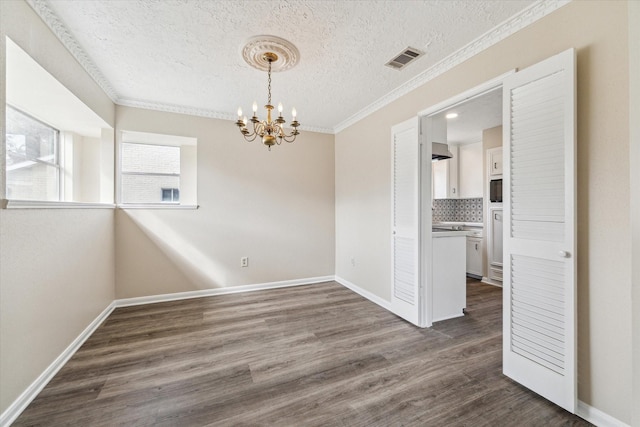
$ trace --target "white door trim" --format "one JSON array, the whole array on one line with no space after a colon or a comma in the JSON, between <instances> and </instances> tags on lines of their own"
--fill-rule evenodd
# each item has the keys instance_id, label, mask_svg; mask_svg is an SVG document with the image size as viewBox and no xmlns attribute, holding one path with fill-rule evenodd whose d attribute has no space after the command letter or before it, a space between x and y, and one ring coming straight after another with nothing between
<instances>
[{"instance_id":1,"label":"white door trim","mask_svg":"<svg viewBox=\"0 0 640 427\"><path fill-rule=\"evenodd\" d=\"M503 82L506 77L515 73L516 73L517 69L512 69L496 77L482 83L454 96L418 112L419 117L434 115L444 110L483 95L486 93L501 87Z\"/></svg>"}]
</instances>

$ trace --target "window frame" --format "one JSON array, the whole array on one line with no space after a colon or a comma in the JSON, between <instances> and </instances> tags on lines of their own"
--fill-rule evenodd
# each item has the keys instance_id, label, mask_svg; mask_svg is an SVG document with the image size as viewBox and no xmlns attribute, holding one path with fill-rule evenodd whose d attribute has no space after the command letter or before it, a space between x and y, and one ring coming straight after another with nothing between
<instances>
[{"instance_id":1,"label":"window frame","mask_svg":"<svg viewBox=\"0 0 640 427\"><path fill-rule=\"evenodd\" d=\"M120 129L116 134L116 157L115 161L116 175L115 198L116 196L116 207L122 209L157 209L161 210L166 209L194 210L199 208L198 202L183 204L182 197L182 188L180 188L180 200L176 202L136 203L124 203L122 200L122 157L123 144L138 144L175 147L180 149L180 160L182 168L182 146L191 144L185 144L183 140L190 139L195 140L197 145L197 139L192 137L154 133L142 132L131 130ZM176 144L166 142L167 138L176 138ZM161 175L156 173L151 173L148 175ZM179 176L181 177L183 172L181 169ZM183 186L181 181L180 186Z\"/></svg>"},{"instance_id":2,"label":"window frame","mask_svg":"<svg viewBox=\"0 0 640 427\"><path fill-rule=\"evenodd\" d=\"M5 207L14 202L25 202L30 205L35 205L39 203L50 204L64 203L64 174L62 173L63 167L61 160L62 156L62 131L56 127L7 102L5 105L5 121L6 123L7 113L10 109L19 114L52 130L54 134L53 155L54 162L50 162L39 158L28 158L25 154L25 162L33 162L55 168L56 173L55 182L56 187L55 192L57 197L53 200L37 199L18 199L10 198L8 194L9 187L8 176L9 168L6 162L6 158L8 151L8 131L5 127L5 172L4 192L6 199Z\"/></svg>"},{"instance_id":3,"label":"window frame","mask_svg":"<svg viewBox=\"0 0 640 427\"><path fill-rule=\"evenodd\" d=\"M114 193L115 175L115 132L114 127L76 96L64 85L26 51L8 36L4 36L0 42L4 44L6 73L3 77L8 88L4 102L0 106L0 115L6 121L7 106L58 131L55 149L55 163L37 158L35 164L45 165L57 169L49 172L51 176L47 185L53 187L54 177L56 188L42 198L26 200L16 199L21 195L13 193L9 199L7 183L6 152L3 156L0 177L0 209L115 209ZM100 147L93 146L95 151L100 151L101 159L89 173L94 180L90 189L84 188L82 194L74 194L75 187L82 188L84 176L76 167L82 168L84 163L76 161L73 139L70 144L66 137L72 133L81 140L87 137L99 139ZM3 127L3 146L6 150L6 128ZM68 175L69 168L75 175ZM43 95L48 101L42 103ZM94 134L87 136L87 131Z\"/></svg>"},{"instance_id":4,"label":"window frame","mask_svg":"<svg viewBox=\"0 0 640 427\"><path fill-rule=\"evenodd\" d=\"M119 146L119 155L118 164L120 173L118 182L120 191L119 194L120 199L119 204L124 207L131 205L147 205L154 206L152 205L180 204L175 202L166 202L161 200L157 202L122 202L123 178L126 176L175 177L180 178L180 173L148 172L133 172L123 171L122 167L123 153L125 145L140 145L156 147L174 147L178 149L178 153L180 157L180 148L178 145L156 144L149 142L122 141Z\"/></svg>"}]
</instances>

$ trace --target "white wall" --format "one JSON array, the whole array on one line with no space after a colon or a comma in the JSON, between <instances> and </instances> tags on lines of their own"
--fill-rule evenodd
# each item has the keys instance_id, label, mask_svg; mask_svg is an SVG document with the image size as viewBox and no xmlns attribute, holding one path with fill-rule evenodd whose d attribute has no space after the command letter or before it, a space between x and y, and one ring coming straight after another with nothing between
<instances>
[{"instance_id":1,"label":"white wall","mask_svg":"<svg viewBox=\"0 0 640 427\"><path fill-rule=\"evenodd\" d=\"M629 66L630 102L629 124L630 132L630 174L631 196L632 246L632 268L633 334L633 402L635 402L632 425L640 427L640 125L640 81L638 77L640 73L640 2L629 2L629 48L630 62Z\"/></svg>"},{"instance_id":2,"label":"white wall","mask_svg":"<svg viewBox=\"0 0 640 427\"><path fill-rule=\"evenodd\" d=\"M629 424L632 411L631 365L631 231L629 200L628 42L627 1L578 1L572 2L463 63L336 135L336 275L388 301L391 293L390 252L391 193L390 188L390 128L421 111L514 68L522 69L571 47L577 48L578 89L578 303L579 399ZM349 261L354 255L359 261L354 268Z\"/></svg>"},{"instance_id":3,"label":"white wall","mask_svg":"<svg viewBox=\"0 0 640 427\"><path fill-rule=\"evenodd\" d=\"M114 299L114 230L113 211L109 209L81 210L0 210L0 412L4 412L7 408ZM24 1L0 1L0 118L5 116L6 89L5 80L5 36L10 37L108 123L113 127L114 105ZM3 138L0 150L0 159L4 159L4 120L0 120L0 134ZM0 161L0 189L4 195L4 161Z\"/></svg>"},{"instance_id":4,"label":"white wall","mask_svg":"<svg viewBox=\"0 0 640 427\"><path fill-rule=\"evenodd\" d=\"M269 151L258 142L246 143L233 122L117 106L116 132L133 131L192 137L197 138L198 210L118 210L116 216L116 297L122 298L334 275L335 246L334 136L303 131L295 143L276 146ZM249 267L241 268L239 259L244 256L249 257Z\"/></svg>"},{"instance_id":5,"label":"white wall","mask_svg":"<svg viewBox=\"0 0 640 427\"><path fill-rule=\"evenodd\" d=\"M100 138L93 138L76 134L72 132L61 132L62 160L62 167L59 172L63 175L63 200L77 202L91 202L95 203L100 202L101 156L101 142ZM110 143L111 149L113 148L113 143Z\"/></svg>"},{"instance_id":6,"label":"white wall","mask_svg":"<svg viewBox=\"0 0 640 427\"><path fill-rule=\"evenodd\" d=\"M180 168L181 172L180 181L180 199L182 204L189 204L193 205L197 204L197 146L182 145L180 149Z\"/></svg>"},{"instance_id":7,"label":"white wall","mask_svg":"<svg viewBox=\"0 0 640 427\"><path fill-rule=\"evenodd\" d=\"M76 169L79 171L79 179L76 180L80 188L79 189L76 200L86 202L100 202L100 196L101 159L101 146L102 142L100 138L93 138L84 136L81 144L82 156Z\"/></svg>"}]
</instances>

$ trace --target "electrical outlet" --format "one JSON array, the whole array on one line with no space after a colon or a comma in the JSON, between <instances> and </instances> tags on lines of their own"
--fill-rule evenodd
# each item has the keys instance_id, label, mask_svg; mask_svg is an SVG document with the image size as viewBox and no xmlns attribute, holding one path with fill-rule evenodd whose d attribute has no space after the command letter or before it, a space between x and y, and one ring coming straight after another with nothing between
<instances>
[{"instance_id":1,"label":"electrical outlet","mask_svg":"<svg viewBox=\"0 0 640 427\"><path fill-rule=\"evenodd\" d=\"M241 264L240 262L241 267L248 267L248 257L241 257Z\"/></svg>"}]
</instances>

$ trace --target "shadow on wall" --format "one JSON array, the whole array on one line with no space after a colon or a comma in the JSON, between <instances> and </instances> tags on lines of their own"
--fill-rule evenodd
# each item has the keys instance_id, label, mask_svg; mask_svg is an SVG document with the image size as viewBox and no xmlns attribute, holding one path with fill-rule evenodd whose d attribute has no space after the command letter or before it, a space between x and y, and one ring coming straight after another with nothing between
<instances>
[{"instance_id":1,"label":"shadow on wall","mask_svg":"<svg viewBox=\"0 0 640 427\"><path fill-rule=\"evenodd\" d=\"M224 287L227 278L222 264L217 263L172 228L173 227L158 215L164 213L146 210L119 210L119 229L127 235L125 245L126 259L119 263L119 278L126 286L128 295L118 295L117 298L189 291ZM140 231L148 238L146 243L141 242L135 231ZM144 289L144 283L153 283L153 289ZM145 278L137 276L144 273ZM142 285L136 289L130 288L136 288L136 284ZM150 282L148 274L153 278Z\"/></svg>"}]
</instances>

